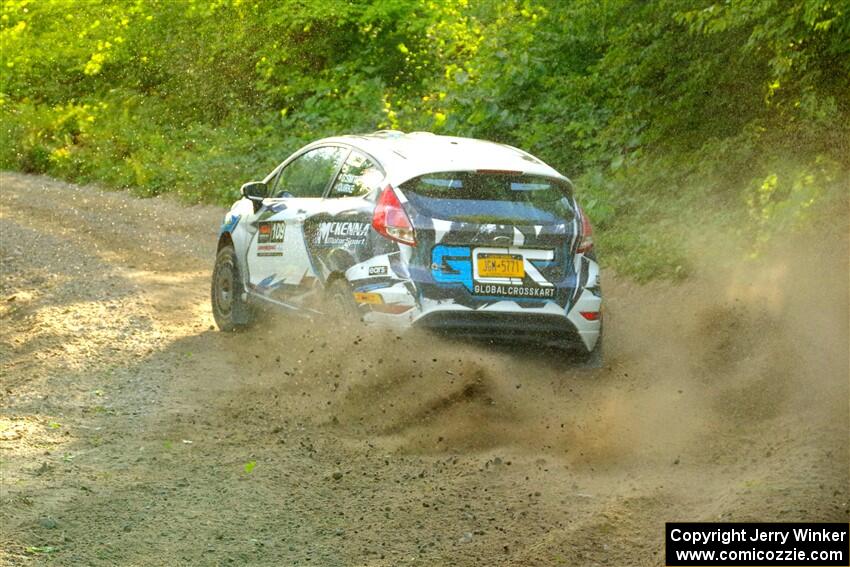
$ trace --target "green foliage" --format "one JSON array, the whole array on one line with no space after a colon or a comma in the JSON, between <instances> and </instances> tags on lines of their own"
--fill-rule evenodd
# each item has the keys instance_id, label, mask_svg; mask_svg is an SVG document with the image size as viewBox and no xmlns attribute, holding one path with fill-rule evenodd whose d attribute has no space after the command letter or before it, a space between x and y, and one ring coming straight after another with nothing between
<instances>
[{"instance_id":1,"label":"green foliage","mask_svg":"<svg viewBox=\"0 0 850 567\"><path fill-rule=\"evenodd\" d=\"M322 2L241 0L6 0L0 8L0 166L132 189L142 195L174 192L189 201L229 202L242 182L262 176L299 145L325 135L390 127L486 138L526 148L577 181L584 205L595 222L607 262L639 278L680 277L688 272L681 241L695 217L712 216L748 232L758 247L809 219L822 206L846 207L850 144L850 19L846 3L829 0L652 0L571 0L326 0Z\"/></svg>"}]
</instances>

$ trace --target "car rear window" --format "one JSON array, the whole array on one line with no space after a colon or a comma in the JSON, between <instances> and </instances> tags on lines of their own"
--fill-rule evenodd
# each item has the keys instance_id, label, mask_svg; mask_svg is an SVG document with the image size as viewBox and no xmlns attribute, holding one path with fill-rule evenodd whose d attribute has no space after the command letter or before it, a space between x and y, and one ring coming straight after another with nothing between
<instances>
[{"instance_id":1,"label":"car rear window","mask_svg":"<svg viewBox=\"0 0 850 567\"><path fill-rule=\"evenodd\" d=\"M572 188L568 182L549 177L508 172L441 172L422 175L401 184L400 188L418 211L433 217L460 222L497 223L531 222L539 225L572 220L575 214L571 204Z\"/></svg>"}]
</instances>

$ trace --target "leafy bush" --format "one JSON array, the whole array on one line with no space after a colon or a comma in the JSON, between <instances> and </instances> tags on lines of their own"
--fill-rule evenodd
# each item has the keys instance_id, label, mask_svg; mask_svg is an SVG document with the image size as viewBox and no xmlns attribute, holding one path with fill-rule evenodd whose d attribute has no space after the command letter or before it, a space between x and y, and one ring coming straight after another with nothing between
<instances>
[{"instance_id":1,"label":"leafy bush","mask_svg":"<svg viewBox=\"0 0 850 567\"><path fill-rule=\"evenodd\" d=\"M143 196L174 192L187 200L227 203L243 181L261 176L299 145L325 135L390 127L493 139L527 149L577 181L609 262L640 279L684 276L688 271L683 241L695 220L720 221L748 232L757 249L776 235L793 229L821 207L839 207L846 218L850 141L850 22L845 5L825 0L655 0L561 1L549 0L326 0L320 3L211 0L144 2L137 0L7 0L0 9L0 118L0 163L2 167L133 189Z\"/></svg>"}]
</instances>

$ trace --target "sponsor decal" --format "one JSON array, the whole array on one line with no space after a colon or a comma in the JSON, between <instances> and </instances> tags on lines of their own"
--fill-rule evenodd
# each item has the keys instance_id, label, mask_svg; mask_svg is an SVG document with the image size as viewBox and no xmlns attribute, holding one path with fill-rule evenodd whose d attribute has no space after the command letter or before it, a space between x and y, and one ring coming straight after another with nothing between
<instances>
[{"instance_id":1,"label":"sponsor decal","mask_svg":"<svg viewBox=\"0 0 850 567\"><path fill-rule=\"evenodd\" d=\"M283 245L285 234L285 223L278 221L276 222L260 222L258 226L257 245L257 256L283 256Z\"/></svg>"},{"instance_id":2,"label":"sponsor decal","mask_svg":"<svg viewBox=\"0 0 850 567\"><path fill-rule=\"evenodd\" d=\"M381 295L377 293L365 292L355 292L354 295L355 301L359 304L379 305L383 303L383 299Z\"/></svg>"},{"instance_id":3,"label":"sponsor decal","mask_svg":"<svg viewBox=\"0 0 850 567\"><path fill-rule=\"evenodd\" d=\"M386 266L370 266L368 269L368 276L378 276L387 275L388 271Z\"/></svg>"},{"instance_id":4,"label":"sponsor decal","mask_svg":"<svg viewBox=\"0 0 850 567\"><path fill-rule=\"evenodd\" d=\"M368 223L358 222L327 221L319 224L315 239L315 244L321 246L343 246L360 245L365 243L370 227Z\"/></svg>"},{"instance_id":5,"label":"sponsor decal","mask_svg":"<svg viewBox=\"0 0 850 567\"><path fill-rule=\"evenodd\" d=\"M432 276L437 283L452 284L461 284L474 295L516 298L550 299L555 297L555 286L543 276L534 262L547 263L554 260L554 251L537 249L478 247L438 245L433 248L431 270Z\"/></svg>"},{"instance_id":6,"label":"sponsor decal","mask_svg":"<svg viewBox=\"0 0 850 567\"><path fill-rule=\"evenodd\" d=\"M258 243L281 243L284 241L285 231L285 226L284 222L279 221L275 222L259 222Z\"/></svg>"},{"instance_id":7,"label":"sponsor decal","mask_svg":"<svg viewBox=\"0 0 850 567\"><path fill-rule=\"evenodd\" d=\"M496 284L476 284L473 285L472 293L476 295L513 297L526 298L544 298L553 299L556 291L552 288L494 285Z\"/></svg>"},{"instance_id":8,"label":"sponsor decal","mask_svg":"<svg viewBox=\"0 0 850 567\"><path fill-rule=\"evenodd\" d=\"M335 193L350 195L355 192L355 183L359 180L357 176L350 173L345 173L340 175L334 188Z\"/></svg>"}]
</instances>

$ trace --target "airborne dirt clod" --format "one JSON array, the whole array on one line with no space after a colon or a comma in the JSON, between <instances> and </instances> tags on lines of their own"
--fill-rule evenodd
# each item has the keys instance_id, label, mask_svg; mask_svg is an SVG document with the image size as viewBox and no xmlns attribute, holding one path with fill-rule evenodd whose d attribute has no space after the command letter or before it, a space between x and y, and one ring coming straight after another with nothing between
<instances>
[{"instance_id":1,"label":"airborne dirt clod","mask_svg":"<svg viewBox=\"0 0 850 567\"><path fill-rule=\"evenodd\" d=\"M848 313L847 240L778 253L764 260L702 271L688 283L636 286L606 274L606 365L598 371L573 368L548 353L338 327L327 322L265 316L251 332L227 334L214 331L208 305L209 274L222 210L69 185L45 178L3 173L1 179L0 253L3 269L0 308L2 371L0 564L103 564L424 565L656 565L662 563L665 520L848 521Z\"/></svg>"}]
</instances>

